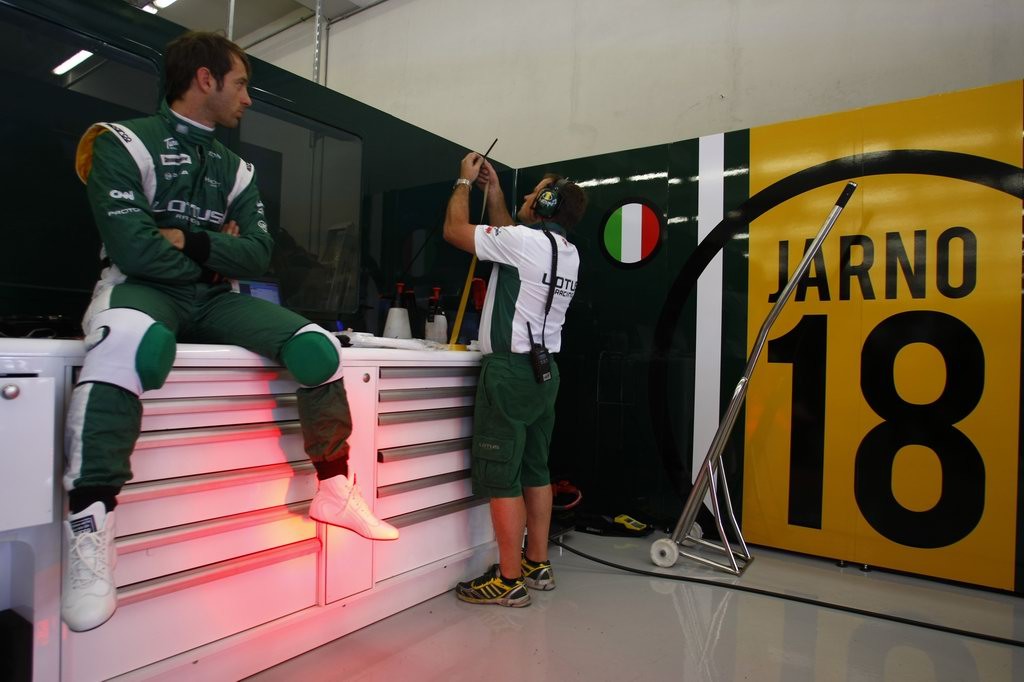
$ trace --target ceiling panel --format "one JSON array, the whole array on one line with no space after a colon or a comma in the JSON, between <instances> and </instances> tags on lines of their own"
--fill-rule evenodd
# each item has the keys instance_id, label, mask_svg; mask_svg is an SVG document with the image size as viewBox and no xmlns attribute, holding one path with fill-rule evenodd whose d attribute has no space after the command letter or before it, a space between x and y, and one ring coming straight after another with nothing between
<instances>
[{"instance_id":1,"label":"ceiling panel","mask_svg":"<svg viewBox=\"0 0 1024 682\"><path fill-rule=\"evenodd\" d=\"M332 19L349 14L357 10L377 3L380 0L323 0L322 7L323 14L327 19ZM316 0L296 0L301 4L314 11L316 8Z\"/></svg>"},{"instance_id":2,"label":"ceiling panel","mask_svg":"<svg viewBox=\"0 0 1024 682\"><path fill-rule=\"evenodd\" d=\"M227 32L230 4L230 0L178 0L171 5L159 11L160 16L190 29L211 31L220 30ZM237 38L248 35L298 10L304 10L305 6L294 0L236 0L233 36Z\"/></svg>"}]
</instances>

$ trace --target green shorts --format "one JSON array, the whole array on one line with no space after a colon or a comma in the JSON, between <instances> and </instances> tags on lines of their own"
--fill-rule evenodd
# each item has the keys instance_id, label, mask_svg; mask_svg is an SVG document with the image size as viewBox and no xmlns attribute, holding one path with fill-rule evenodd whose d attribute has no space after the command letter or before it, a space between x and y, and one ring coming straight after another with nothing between
<instances>
[{"instance_id":1,"label":"green shorts","mask_svg":"<svg viewBox=\"0 0 1024 682\"><path fill-rule=\"evenodd\" d=\"M476 396L471 466L473 493L487 497L516 497L521 495L523 487L537 487L549 485L548 454L555 417L554 407L559 385L559 371L553 357L551 363L552 380L539 385L534 378L528 356L524 354L493 353L483 357Z\"/></svg>"}]
</instances>

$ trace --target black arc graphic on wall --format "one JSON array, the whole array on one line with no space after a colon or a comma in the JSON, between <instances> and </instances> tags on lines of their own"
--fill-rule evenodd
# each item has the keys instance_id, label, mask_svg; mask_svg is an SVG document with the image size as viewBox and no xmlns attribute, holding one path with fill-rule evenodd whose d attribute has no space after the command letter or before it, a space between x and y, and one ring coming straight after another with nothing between
<instances>
[{"instance_id":1,"label":"black arc graphic on wall","mask_svg":"<svg viewBox=\"0 0 1024 682\"><path fill-rule=\"evenodd\" d=\"M739 233L748 232L749 224L769 210L799 195L826 185L872 175L907 174L944 177L979 184L1024 200L1024 169L1000 161L963 153L937 150L891 150L854 155L825 162L790 175L765 188L728 213L697 247L685 263L669 289L655 328L648 385L653 433L671 484L684 497L691 485L685 475L688 469L676 454L680 451L672 433L668 397L668 361L674 333L686 302L695 289L700 275L725 245Z\"/></svg>"}]
</instances>

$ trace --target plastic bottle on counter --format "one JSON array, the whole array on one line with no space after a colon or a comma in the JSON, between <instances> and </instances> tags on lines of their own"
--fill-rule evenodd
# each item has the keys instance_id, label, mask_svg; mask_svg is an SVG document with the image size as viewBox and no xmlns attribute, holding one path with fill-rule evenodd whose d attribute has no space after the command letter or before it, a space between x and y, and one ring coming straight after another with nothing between
<instances>
[{"instance_id":1,"label":"plastic bottle on counter","mask_svg":"<svg viewBox=\"0 0 1024 682\"><path fill-rule=\"evenodd\" d=\"M404 282L398 282L396 285L396 295L392 305L388 312L383 334L384 338L392 338L407 339L411 338L411 328L408 310L404 307L404 303L402 299L402 292L404 288Z\"/></svg>"},{"instance_id":2,"label":"plastic bottle on counter","mask_svg":"<svg viewBox=\"0 0 1024 682\"><path fill-rule=\"evenodd\" d=\"M443 344L447 342L448 328L446 316L440 302L440 287L433 287L433 294L430 298L425 337L428 340Z\"/></svg>"}]
</instances>

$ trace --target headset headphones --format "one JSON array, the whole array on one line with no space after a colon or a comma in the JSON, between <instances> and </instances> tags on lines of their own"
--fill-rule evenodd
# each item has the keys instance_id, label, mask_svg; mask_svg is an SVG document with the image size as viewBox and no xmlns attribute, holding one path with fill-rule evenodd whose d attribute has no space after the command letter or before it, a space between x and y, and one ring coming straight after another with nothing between
<instances>
[{"instance_id":1,"label":"headset headphones","mask_svg":"<svg viewBox=\"0 0 1024 682\"><path fill-rule=\"evenodd\" d=\"M564 178L559 178L541 190L536 197L532 208L537 215L543 218L551 218L556 213L561 201L561 191L568 181Z\"/></svg>"}]
</instances>

